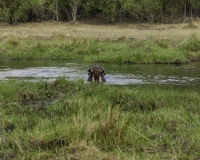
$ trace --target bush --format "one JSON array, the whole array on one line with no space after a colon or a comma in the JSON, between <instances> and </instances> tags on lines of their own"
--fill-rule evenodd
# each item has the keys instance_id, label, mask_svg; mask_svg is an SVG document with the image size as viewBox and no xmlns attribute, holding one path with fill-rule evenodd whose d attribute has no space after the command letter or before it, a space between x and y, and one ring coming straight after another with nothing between
<instances>
[{"instance_id":1,"label":"bush","mask_svg":"<svg viewBox=\"0 0 200 160\"><path fill-rule=\"evenodd\" d=\"M196 52L200 51L200 40L198 36L199 35L192 33L194 34L191 34L189 38L181 45L181 48L185 50L188 50Z\"/></svg>"}]
</instances>

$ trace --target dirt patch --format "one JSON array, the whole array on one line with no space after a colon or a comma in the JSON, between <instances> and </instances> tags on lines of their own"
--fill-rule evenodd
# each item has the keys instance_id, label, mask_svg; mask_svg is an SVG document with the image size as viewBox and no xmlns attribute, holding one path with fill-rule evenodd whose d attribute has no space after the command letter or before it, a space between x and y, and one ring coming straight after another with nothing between
<instances>
[{"instance_id":1,"label":"dirt patch","mask_svg":"<svg viewBox=\"0 0 200 160\"><path fill-rule=\"evenodd\" d=\"M197 21L193 25L196 27L188 27L188 24L144 24L126 23L114 24L110 25L106 24L98 25L92 25L81 23L75 23L77 24L69 23L62 23L58 22L58 23L54 22L48 23L40 22L42 23L37 23L19 24L15 26L5 25L0 25L0 38L4 38L12 36L16 37L25 38L30 37L37 38L66 37L94 38L103 39L118 39L121 37L125 37L128 39L158 39L156 38L180 39L188 37L192 33L200 33L200 25Z\"/></svg>"}]
</instances>

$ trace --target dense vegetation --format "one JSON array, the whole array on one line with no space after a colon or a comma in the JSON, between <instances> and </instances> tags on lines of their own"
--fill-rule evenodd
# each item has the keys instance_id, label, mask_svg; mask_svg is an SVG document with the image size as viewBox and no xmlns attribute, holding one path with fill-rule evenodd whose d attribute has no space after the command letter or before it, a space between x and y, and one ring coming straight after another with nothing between
<instances>
[{"instance_id":1,"label":"dense vegetation","mask_svg":"<svg viewBox=\"0 0 200 160\"><path fill-rule=\"evenodd\" d=\"M0 59L27 60L37 60L70 59L87 61L94 62L122 63L136 63L140 64L159 63L174 63L178 64L198 60L200 59L200 40L198 36L192 33L189 38L182 40L167 40L163 39L149 40L130 40L125 37L121 37L115 40L104 40L84 38L77 38L69 37L55 36L48 38L29 38L9 37L6 39L0 41Z\"/></svg>"},{"instance_id":2,"label":"dense vegetation","mask_svg":"<svg viewBox=\"0 0 200 160\"><path fill-rule=\"evenodd\" d=\"M0 0L0 20L4 22L8 22L12 24L17 22L38 21L45 20L68 21L75 21L78 19L80 20L84 18L95 19L93 18L102 19L102 18L111 22L118 21L137 21L166 22L171 23L175 20L179 22L185 22L187 15L192 20L193 18L198 16L200 12L200 0L136 0L78 0Z\"/></svg>"},{"instance_id":3,"label":"dense vegetation","mask_svg":"<svg viewBox=\"0 0 200 160\"><path fill-rule=\"evenodd\" d=\"M43 81L35 83L19 81L5 81L0 83L0 159L95 159L106 159L110 160L119 159L200 159L200 152L199 148L200 144L200 107L200 93L193 91L182 92L172 87L161 88L152 85L115 86L96 84L85 84L81 81L71 82L59 77L54 83L48 83Z\"/></svg>"}]
</instances>

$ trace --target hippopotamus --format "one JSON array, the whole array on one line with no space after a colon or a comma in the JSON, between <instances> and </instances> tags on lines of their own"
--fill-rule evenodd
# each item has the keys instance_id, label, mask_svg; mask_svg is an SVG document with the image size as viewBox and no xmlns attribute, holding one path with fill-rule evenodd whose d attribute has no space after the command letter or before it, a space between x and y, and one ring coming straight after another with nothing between
<instances>
[{"instance_id":1,"label":"hippopotamus","mask_svg":"<svg viewBox=\"0 0 200 160\"><path fill-rule=\"evenodd\" d=\"M105 74L105 70L102 66L98 65L95 65L91 66L88 70L88 74L89 76L87 80L89 82L106 82L106 80L104 76Z\"/></svg>"}]
</instances>

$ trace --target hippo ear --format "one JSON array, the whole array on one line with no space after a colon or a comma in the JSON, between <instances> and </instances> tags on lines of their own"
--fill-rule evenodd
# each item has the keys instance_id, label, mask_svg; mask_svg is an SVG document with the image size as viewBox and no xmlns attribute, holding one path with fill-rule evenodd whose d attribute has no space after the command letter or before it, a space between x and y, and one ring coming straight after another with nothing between
<instances>
[{"instance_id":1,"label":"hippo ear","mask_svg":"<svg viewBox=\"0 0 200 160\"><path fill-rule=\"evenodd\" d=\"M90 73L93 72L93 68L89 70Z\"/></svg>"},{"instance_id":2,"label":"hippo ear","mask_svg":"<svg viewBox=\"0 0 200 160\"><path fill-rule=\"evenodd\" d=\"M100 69L96 69L102 73L103 71Z\"/></svg>"}]
</instances>

